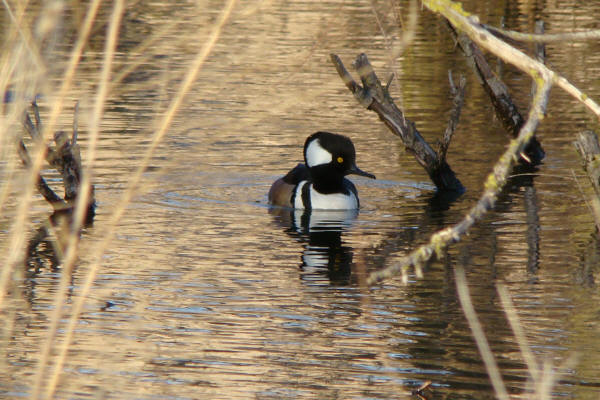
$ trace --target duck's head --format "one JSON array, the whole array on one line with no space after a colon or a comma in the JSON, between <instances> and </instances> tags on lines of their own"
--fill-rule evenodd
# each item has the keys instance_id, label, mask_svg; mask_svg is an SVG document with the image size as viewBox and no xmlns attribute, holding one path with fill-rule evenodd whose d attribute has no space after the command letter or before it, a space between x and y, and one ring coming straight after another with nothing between
<instances>
[{"instance_id":1,"label":"duck's head","mask_svg":"<svg viewBox=\"0 0 600 400\"><path fill-rule=\"evenodd\" d=\"M312 172L319 170L325 171L342 177L346 175L353 174L367 177L375 179L374 175L364 171L357 167L355 149L351 140L347 137L342 135L321 131L313 134L307 138L304 147L304 156L305 162Z\"/></svg>"}]
</instances>

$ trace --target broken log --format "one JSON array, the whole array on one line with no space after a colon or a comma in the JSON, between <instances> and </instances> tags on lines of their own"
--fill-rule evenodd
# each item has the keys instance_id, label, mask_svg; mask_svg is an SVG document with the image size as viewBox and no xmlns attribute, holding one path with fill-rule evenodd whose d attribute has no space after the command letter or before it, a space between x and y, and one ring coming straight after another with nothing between
<instances>
[{"instance_id":1,"label":"broken log","mask_svg":"<svg viewBox=\"0 0 600 400\"><path fill-rule=\"evenodd\" d=\"M406 118L403 113L395 104L388 90L391 81L384 87L381 83L364 53L359 55L353 65L360 76L363 86L359 85L352 77L339 57L334 54L330 55L332 62L341 78L347 87L354 95L358 102L367 109L374 111L389 129L393 133L401 138L408 151L412 153L419 164L424 168L439 191L449 191L463 194L465 189L445 159L445 154L460 114L460 106L462 106L462 100L455 100L455 106L453 116L448 128L439 154L428 144L418 131L414 123ZM459 96L464 97L464 82L455 93L455 97Z\"/></svg>"}]
</instances>

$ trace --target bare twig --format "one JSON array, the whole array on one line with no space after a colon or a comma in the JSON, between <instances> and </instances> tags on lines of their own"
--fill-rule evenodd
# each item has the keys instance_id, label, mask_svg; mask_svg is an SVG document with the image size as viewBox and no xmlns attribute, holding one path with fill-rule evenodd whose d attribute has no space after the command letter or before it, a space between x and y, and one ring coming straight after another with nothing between
<instances>
[{"instance_id":1,"label":"bare twig","mask_svg":"<svg viewBox=\"0 0 600 400\"><path fill-rule=\"evenodd\" d=\"M464 101L466 82L466 78L461 75L458 87L456 87L453 80L451 71L448 71L448 76L450 85L451 93L453 96L453 107L450 113L449 121L442 140L439 145L438 153L441 160L445 160L446 156L452 137L457 126Z\"/></svg>"},{"instance_id":2,"label":"bare twig","mask_svg":"<svg viewBox=\"0 0 600 400\"><path fill-rule=\"evenodd\" d=\"M508 148L495 165L492 172L487 177L484 191L477 203L459 223L438 232L431 236L429 243L421 246L406 256L398 263L373 273L369 276L368 283L372 283L402 273L405 277L407 269L411 266L421 265L436 256L441 259L444 250L451 244L457 242L475 222L479 220L495 205L497 198L507 181L515 161L533 135L540 121L544 117L551 84L549 80L542 80L543 85L537 87L536 93L528 117L517 138L511 141Z\"/></svg>"},{"instance_id":3,"label":"bare twig","mask_svg":"<svg viewBox=\"0 0 600 400\"><path fill-rule=\"evenodd\" d=\"M594 131L587 130L577 134L577 140L573 143L580 154L583 162L583 168L587 174L594 189L597 197L600 197L600 144L597 136Z\"/></svg>"},{"instance_id":4,"label":"bare twig","mask_svg":"<svg viewBox=\"0 0 600 400\"><path fill-rule=\"evenodd\" d=\"M416 128L414 123L405 118L404 114L395 104L386 87L382 86L365 54L360 54L355 61L354 66L360 76L363 86L356 83L337 55L331 53L331 60L341 78L347 87L362 106L375 112L384 123L393 133L401 138L406 147L415 157L417 161L426 171L433 182L439 190L452 191L462 193L464 188L444 158L441 158L422 137Z\"/></svg>"},{"instance_id":5,"label":"bare twig","mask_svg":"<svg viewBox=\"0 0 600 400\"><path fill-rule=\"evenodd\" d=\"M520 42L528 42L543 43L583 41L600 39L600 30L592 30L577 32L571 32L548 34L536 31L534 34L530 33L525 33L502 29L500 28L485 24L481 24L480 26L495 35L501 38L505 37Z\"/></svg>"},{"instance_id":6,"label":"bare twig","mask_svg":"<svg viewBox=\"0 0 600 400\"><path fill-rule=\"evenodd\" d=\"M536 57L537 61L545 64L546 57L545 48L544 42L536 42L534 48L534 53ZM543 20L537 20L535 26L535 30L536 34L543 35L545 31L545 25Z\"/></svg>"},{"instance_id":7,"label":"bare twig","mask_svg":"<svg viewBox=\"0 0 600 400\"><path fill-rule=\"evenodd\" d=\"M35 122L36 129L39 135L43 131L43 127L39 111L39 108L37 104L37 102L34 98L34 100L32 103L32 107L34 112Z\"/></svg>"},{"instance_id":8,"label":"bare twig","mask_svg":"<svg viewBox=\"0 0 600 400\"><path fill-rule=\"evenodd\" d=\"M37 129L37 125L38 124L34 125L28 112L26 112L24 118L23 124L29 134L33 140L39 140L41 135L40 134L39 130Z\"/></svg>"},{"instance_id":9,"label":"bare twig","mask_svg":"<svg viewBox=\"0 0 600 400\"><path fill-rule=\"evenodd\" d=\"M74 108L73 122L72 131L72 137L71 142L72 140L72 145L76 145L77 144L78 130L78 123L79 105L79 101L76 101Z\"/></svg>"}]
</instances>

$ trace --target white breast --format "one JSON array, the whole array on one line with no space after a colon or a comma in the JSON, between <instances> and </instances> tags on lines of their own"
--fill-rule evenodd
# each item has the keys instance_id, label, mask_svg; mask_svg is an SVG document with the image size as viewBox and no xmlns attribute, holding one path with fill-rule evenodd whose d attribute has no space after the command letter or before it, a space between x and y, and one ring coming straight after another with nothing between
<instances>
[{"instance_id":1,"label":"white breast","mask_svg":"<svg viewBox=\"0 0 600 400\"><path fill-rule=\"evenodd\" d=\"M312 186L309 188L312 209L331 210L353 210L358 209L358 201L354 193L350 192L350 194L337 193L331 194L322 194L315 190ZM294 208L299 209L304 209L305 207L302 200L302 189L307 182L308 181L303 181L298 184L295 194Z\"/></svg>"},{"instance_id":2,"label":"white breast","mask_svg":"<svg viewBox=\"0 0 600 400\"><path fill-rule=\"evenodd\" d=\"M349 195L341 193L329 194L322 194L318 192L311 187L310 194L311 192L311 203L312 209L337 210L350 210L358 208L358 202L356 197L351 191Z\"/></svg>"}]
</instances>

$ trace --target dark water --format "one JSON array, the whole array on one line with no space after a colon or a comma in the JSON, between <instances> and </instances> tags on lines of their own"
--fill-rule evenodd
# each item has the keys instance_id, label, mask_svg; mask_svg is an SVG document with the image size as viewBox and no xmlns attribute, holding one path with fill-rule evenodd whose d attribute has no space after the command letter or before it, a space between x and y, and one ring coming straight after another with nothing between
<instances>
[{"instance_id":1,"label":"dark water","mask_svg":"<svg viewBox=\"0 0 600 400\"><path fill-rule=\"evenodd\" d=\"M135 198L120 223L77 328L56 398L174 399L319 398L368 399L409 398L412 390L429 380L436 398L493 399L494 393L457 298L453 270L464 266L475 306L510 393L523 398L529 374L501 307L494 284L504 282L511 294L536 359L561 366L574 355L576 359L554 388L553 398L597 399L600 394L598 239L586 201L591 193L572 143L578 130L597 127L597 122L583 107L555 88L539 136L548 157L535 173L514 178L496 208L439 262L428 265L420 279L411 270L408 285L395 278L369 288L365 283L368 273L390 265L427 240L430 234L459 220L478 198L484 178L509 141L485 96L438 18L420 8L415 41L394 61L389 55L401 35L395 13L406 22L407 4L394 5L384 2L282 2L238 4L154 160L143 192ZM115 86L107 103L94 178L98 203L96 223L83 234L79 266L71 283L76 293L83 281L91 253L123 192L187 66L207 36L222 6L216 2L140 5L126 14L116 65L121 68L142 59L135 72ZM444 208L437 203L426 174L372 113L361 108L344 86L329 61L329 52L338 53L347 65L364 50L383 79L395 72L392 93L430 143L442 135L450 108L447 71L464 72L468 79L467 96L460 124L449 151L449 161L468 191L461 199ZM349 135L356 145L358 166L377 175L378 180L354 179L361 197L361 213L296 215L268 210L265 197L271 182L301 160L304 138L320 129ZM16 303L12 340L4 341L6 360L1 366L0 394L9 399L29 395L60 272L46 267L25 282L26 301ZM496 26L504 15L508 28L531 32L536 18L543 18L552 32L598 27L599 4L572 2L534 6L526 2L500 2L492 7L474 2L463 6ZM600 100L598 43L548 44L548 63L593 97ZM73 99L92 95L99 68L103 41L95 36L80 70ZM507 66L502 75L525 114L531 82ZM157 40L142 53L136 46L154 34ZM80 139L84 148L87 139L84 126Z\"/></svg>"}]
</instances>

